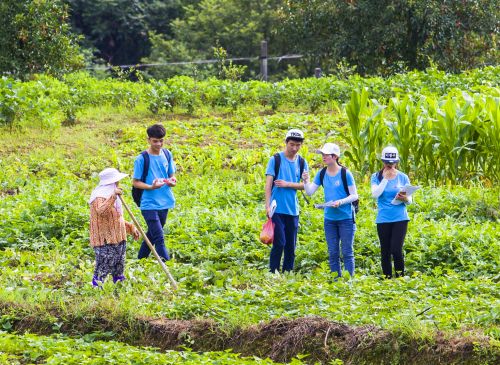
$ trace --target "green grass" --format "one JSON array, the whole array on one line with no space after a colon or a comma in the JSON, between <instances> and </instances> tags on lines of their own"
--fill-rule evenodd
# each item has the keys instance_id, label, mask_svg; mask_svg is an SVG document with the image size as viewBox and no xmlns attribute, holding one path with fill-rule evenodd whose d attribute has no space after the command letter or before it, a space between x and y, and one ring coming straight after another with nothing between
<instances>
[{"instance_id":1,"label":"green grass","mask_svg":"<svg viewBox=\"0 0 500 365\"><path fill-rule=\"evenodd\" d=\"M466 332L487 334L497 352L500 333L499 269L500 265L500 189L483 186L477 181L467 186L424 186L409 209L411 220L405 246L408 277L389 281L381 279L378 242L374 220L376 212L375 202L369 197L368 175L355 174L361 196L355 241L356 277L352 280L334 280L328 269L322 214L300 198L302 211L295 272L284 276L267 273L269 249L258 241L258 234L264 219L264 169L270 156L282 148L284 132L293 126L305 130L307 139L301 153L309 162L315 174L322 163L313 151L327 140L339 141L344 149L341 136L348 131L346 121L329 112L312 115L295 112L262 115L257 108L241 108L232 113L196 111L194 116L171 114L162 117L151 115L146 109L88 108L79 113L77 125L46 130L3 131L0 138L0 234L0 329L13 330L26 317L38 319L47 333L63 328L76 335L88 321L87 331L98 331L100 315L112 313L123 323L131 323L138 318L211 319L228 331L283 317L296 318L313 315L352 325L372 325L416 339L433 339L440 330L448 336L464 336ZM166 228L166 243L174 259L167 264L181 288L173 293L159 266L154 260L135 260L139 244L129 240L125 283L116 287L107 282L101 291L90 287L94 255L88 243L88 207L86 201L97 181L97 173L105 167L116 167L131 175L134 157L145 147L145 127L159 120L167 126L166 146L172 151L178 168L177 207L169 213ZM11 343L39 342L48 348L80 343L83 351L97 351L96 359L103 356L96 346L59 338L29 340L9 336ZM23 353L0 350L0 358L22 360ZM119 340L134 340L133 327L128 327ZM127 193L125 198L138 218L140 214ZM191 356L195 363L197 354L169 354L163 361L171 361L168 356ZM130 181L124 181L125 191L130 191ZM217 358L231 357L235 354L217 354ZM39 355L48 360L50 353ZM26 350L30 357L36 350ZM313 201L322 200L320 193Z\"/></svg>"},{"instance_id":2,"label":"green grass","mask_svg":"<svg viewBox=\"0 0 500 365\"><path fill-rule=\"evenodd\" d=\"M238 363L251 365L266 364L272 365L276 363L268 359L242 357L229 351L223 352L212 352L200 354L188 350L179 352L175 351L159 352L156 348L146 347L134 347L112 340L112 334L106 333L101 334L107 341L94 340L93 335L88 335L81 338L70 338L62 335L46 336L39 336L31 334L15 335L0 331L0 364L11 365L33 363L41 363L50 365L85 364L93 365L104 364L149 364L153 365L178 364L215 364L226 365ZM294 359L290 364L303 364L299 359Z\"/></svg>"}]
</instances>

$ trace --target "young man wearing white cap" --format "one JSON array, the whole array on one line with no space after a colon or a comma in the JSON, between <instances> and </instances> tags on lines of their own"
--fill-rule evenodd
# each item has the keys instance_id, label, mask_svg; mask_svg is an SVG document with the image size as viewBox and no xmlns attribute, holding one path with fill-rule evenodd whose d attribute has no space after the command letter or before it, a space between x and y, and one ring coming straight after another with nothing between
<instances>
[{"instance_id":1,"label":"young man wearing white cap","mask_svg":"<svg viewBox=\"0 0 500 365\"><path fill-rule=\"evenodd\" d=\"M175 199L171 187L176 186L176 180L174 174L176 170L172 155L169 150L163 148L164 138L166 134L165 128L160 124L155 124L147 129L149 148L141 153L136 159L134 163L133 185L135 189L143 190L140 199L140 204L141 212L148 226L148 230L146 234L160 257L164 260L169 260L170 258L164 242L164 232L163 228L166 222L168 211L175 206ZM137 255L139 259L148 257L151 251L144 240Z\"/></svg>"},{"instance_id":2,"label":"young man wearing white cap","mask_svg":"<svg viewBox=\"0 0 500 365\"><path fill-rule=\"evenodd\" d=\"M381 154L381 159L384 165L383 169L373 174L371 178L371 184L372 196L377 199L377 205L378 209L376 221L381 250L381 264L384 276L387 278L391 278L393 274L391 256L394 262L395 276L404 276L405 270L404 263L403 246L408 226L409 218L406 206L411 203L411 197L401 192L401 188L410 183L408 176L397 169L397 164L399 161L399 155L398 151L395 147L389 146L384 148Z\"/></svg>"},{"instance_id":3,"label":"young man wearing white cap","mask_svg":"<svg viewBox=\"0 0 500 365\"><path fill-rule=\"evenodd\" d=\"M355 210L352 203L357 202L358 197L355 183L352 174L344 167L339 164L340 153L340 149L338 145L333 143L326 143L323 147L315 152L322 155L323 162L326 166L321 171L316 174L313 182L309 182L309 175L307 171L303 173L306 194L311 195L315 193L320 186L323 186L325 199L325 203L318 206L324 210L324 230L328 248L329 256L329 264L331 272L341 278L342 274L340 259L340 252L341 250L345 268L353 277L355 265L353 245L356 227L355 222Z\"/></svg>"},{"instance_id":4,"label":"young man wearing white cap","mask_svg":"<svg viewBox=\"0 0 500 365\"><path fill-rule=\"evenodd\" d=\"M270 271L275 272L280 270L282 255L283 259L282 272L291 271L294 266L296 244L299 218L299 206L296 191L304 189L304 185L300 182L303 171L308 171L308 164L298 153L304 140L304 135L302 131L297 129L292 129L287 132L285 139L285 150L271 157L266 168L265 201L266 212L268 216L271 214L271 203L274 199L277 204L276 209L272 217L275 227L273 244L270 255Z\"/></svg>"},{"instance_id":5,"label":"young man wearing white cap","mask_svg":"<svg viewBox=\"0 0 500 365\"><path fill-rule=\"evenodd\" d=\"M94 250L96 257L94 273L92 285L98 287L110 273L113 277L113 282L117 282L125 280L124 271L127 233L132 234L136 240L139 238L139 231L130 223L125 221L123 217L123 211L121 202L117 195L122 195L122 189L118 187L119 181L128 175L121 172L114 168L108 168L99 173L100 181L99 185L94 189L88 202L90 206L90 243Z\"/></svg>"}]
</instances>

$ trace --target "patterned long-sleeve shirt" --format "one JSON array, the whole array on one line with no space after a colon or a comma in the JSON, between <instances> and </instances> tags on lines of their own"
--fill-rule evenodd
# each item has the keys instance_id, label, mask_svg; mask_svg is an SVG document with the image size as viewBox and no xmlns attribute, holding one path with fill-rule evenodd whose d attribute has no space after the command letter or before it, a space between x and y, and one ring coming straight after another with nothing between
<instances>
[{"instance_id":1,"label":"patterned long-sleeve shirt","mask_svg":"<svg viewBox=\"0 0 500 365\"><path fill-rule=\"evenodd\" d=\"M92 247L101 246L108 244L117 244L127 239L127 233L132 234L134 230L134 226L130 223L125 221L123 217L118 212L115 207L115 202L118 197L114 194L107 198L97 197L90 205L90 243Z\"/></svg>"}]
</instances>

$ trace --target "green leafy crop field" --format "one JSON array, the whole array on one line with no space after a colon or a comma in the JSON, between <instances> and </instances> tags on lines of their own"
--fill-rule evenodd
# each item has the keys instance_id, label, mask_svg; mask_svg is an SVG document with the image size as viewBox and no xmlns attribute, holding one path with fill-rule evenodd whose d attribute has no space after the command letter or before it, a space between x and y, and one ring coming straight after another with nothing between
<instances>
[{"instance_id":1,"label":"green leafy crop field","mask_svg":"<svg viewBox=\"0 0 500 365\"><path fill-rule=\"evenodd\" d=\"M311 80L289 81L281 84L205 82L182 78L160 84L94 80L84 75L71 75L65 82L46 78L26 83L3 79L0 109L4 125L0 139L0 331L0 363L180 363L270 363L274 361L300 363L497 363L500 355L500 198L500 174L499 68L490 68L459 76L435 72L401 75L394 79ZM323 201L320 193L309 205L302 198L296 269L290 274L270 274L267 269L269 250L257 237L264 220L264 170L270 156L283 148L286 130L300 127L307 136L300 153L308 160L314 175L322 166L321 158L313 151L327 141L338 142L345 153L342 162L353 171L361 197L355 240L356 277L335 280L328 267L322 212L311 205ZM127 242L126 281L117 285L107 282L100 291L91 286L94 256L88 241L88 197L98 180L96 173L109 166L131 174L134 159L146 146L145 127L160 121L167 128L166 145L172 152L177 165L176 207L167 218L165 242L173 258L167 265L179 284L179 291L173 291L155 259L136 260L139 242ZM411 220L405 246L407 276L392 280L382 280L375 222L376 206L369 193L369 175L379 167L376 155L389 142L402 150L402 170L422 186L409 210ZM129 194L132 182L124 179L125 200L143 221ZM312 108L313 91L321 94Z\"/></svg>"}]
</instances>

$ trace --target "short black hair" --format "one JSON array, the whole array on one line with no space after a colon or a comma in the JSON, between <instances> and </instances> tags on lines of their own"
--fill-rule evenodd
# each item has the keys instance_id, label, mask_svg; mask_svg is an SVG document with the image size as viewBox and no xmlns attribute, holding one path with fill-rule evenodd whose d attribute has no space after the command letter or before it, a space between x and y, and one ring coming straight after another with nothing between
<instances>
[{"instance_id":1,"label":"short black hair","mask_svg":"<svg viewBox=\"0 0 500 365\"><path fill-rule=\"evenodd\" d=\"M287 142L291 140L297 142L301 142L301 144L304 140L303 138L291 137L287 137L285 141L285 143L289 143Z\"/></svg>"},{"instance_id":2,"label":"short black hair","mask_svg":"<svg viewBox=\"0 0 500 365\"><path fill-rule=\"evenodd\" d=\"M166 133L166 131L163 125L161 124L155 124L147 128L147 134L149 138L161 138L165 137Z\"/></svg>"}]
</instances>

